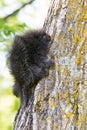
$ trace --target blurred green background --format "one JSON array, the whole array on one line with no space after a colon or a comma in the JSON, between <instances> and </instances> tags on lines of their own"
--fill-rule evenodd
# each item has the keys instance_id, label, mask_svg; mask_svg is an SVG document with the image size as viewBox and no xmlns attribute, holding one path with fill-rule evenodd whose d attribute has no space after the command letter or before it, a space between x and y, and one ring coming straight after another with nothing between
<instances>
[{"instance_id":1,"label":"blurred green background","mask_svg":"<svg viewBox=\"0 0 87 130\"><path fill-rule=\"evenodd\" d=\"M12 130L14 118L17 111L19 107L20 103L19 99L16 98L12 93L12 87L14 83L14 80L12 76L11 76L8 67L9 69L9 55L13 39L15 35L15 34L19 34L22 33L27 30L41 28L43 25L47 12L49 5L49 0L0 0L0 130Z\"/></svg>"}]
</instances>

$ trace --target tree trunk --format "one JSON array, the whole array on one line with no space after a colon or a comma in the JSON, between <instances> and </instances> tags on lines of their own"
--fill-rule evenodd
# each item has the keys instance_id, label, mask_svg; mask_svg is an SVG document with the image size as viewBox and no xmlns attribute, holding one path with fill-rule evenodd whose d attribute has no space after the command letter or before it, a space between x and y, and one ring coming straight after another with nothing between
<instances>
[{"instance_id":1,"label":"tree trunk","mask_svg":"<svg viewBox=\"0 0 87 130\"><path fill-rule=\"evenodd\" d=\"M29 104L27 108L22 108L21 107L16 116L14 124L14 130L87 130L87 0L51 0L50 5L48 12L48 14L44 24L44 28L52 37L53 42L52 45L49 56L50 55L54 55L55 61L55 69L51 70L48 78L42 80L37 86L30 99L29 100Z\"/></svg>"}]
</instances>

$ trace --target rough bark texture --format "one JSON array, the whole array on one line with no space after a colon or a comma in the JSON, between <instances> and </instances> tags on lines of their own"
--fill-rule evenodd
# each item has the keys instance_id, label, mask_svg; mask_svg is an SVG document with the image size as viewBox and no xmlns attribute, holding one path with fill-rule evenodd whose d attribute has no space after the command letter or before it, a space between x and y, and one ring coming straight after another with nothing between
<instances>
[{"instance_id":1,"label":"rough bark texture","mask_svg":"<svg viewBox=\"0 0 87 130\"><path fill-rule=\"evenodd\" d=\"M44 26L45 30L52 36L53 41L49 56L50 55L54 55L56 64L54 69L50 71L49 77L45 79L42 80L37 86L35 90L36 91L32 93L32 96L30 100L29 98L29 106L26 108L21 107L16 117L14 124L14 130L87 130L87 0L51 0L51 1L47 17L45 21Z\"/></svg>"}]
</instances>

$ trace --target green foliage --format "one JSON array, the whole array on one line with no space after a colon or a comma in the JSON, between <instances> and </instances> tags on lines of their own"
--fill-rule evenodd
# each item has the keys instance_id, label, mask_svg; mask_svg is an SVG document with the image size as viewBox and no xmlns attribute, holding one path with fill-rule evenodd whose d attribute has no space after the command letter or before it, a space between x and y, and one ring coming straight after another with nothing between
<instances>
[{"instance_id":1,"label":"green foliage","mask_svg":"<svg viewBox=\"0 0 87 130\"><path fill-rule=\"evenodd\" d=\"M14 1L24 3L30 1L28 0L16 0Z\"/></svg>"},{"instance_id":2,"label":"green foliage","mask_svg":"<svg viewBox=\"0 0 87 130\"><path fill-rule=\"evenodd\" d=\"M14 14L7 18L6 18L7 16L3 17L5 18L0 18L0 56L3 53L5 55L5 59L3 57L3 61L5 60L6 66L5 64L5 69L2 70L4 70L2 74L0 70L0 130L12 130L14 118L17 111L19 107L19 99L18 99L14 96L13 96L11 88L13 83L11 76L9 78L9 75L7 71L8 71L7 69L7 65L9 62L9 60L7 60L9 55L8 55L10 50L13 39L15 34L18 34L24 31L23 30L27 29L25 28L27 27L25 23L21 23L19 22L17 16L18 18L17 13L14 13ZM6 7L7 4L6 3L4 0L0 0L0 7L3 8L1 7ZM15 2L21 2L23 4L24 1L22 0L15 0ZM1 62L2 66L4 66L3 63L2 64ZM6 72L5 70L6 68Z\"/></svg>"},{"instance_id":3,"label":"green foliage","mask_svg":"<svg viewBox=\"0 0 87 130\"><path fill-rule=\"evenodd\" d=\"M18 23L17 19L14 17L10 20L9 18L9 21L5 22L1 19L0 22L0 42L2 42L6 40L11 40L9 39L13 36L11 35L14 35L16 31L16 33L22 31L24 27L25 29L26 25L24 24Z\"/></svg>"},{"instance_id":4,"label":"green foliage","mask_svg":"<svg viewBox=\"0 0 87 130\"><path fill-rule=\"evenodd\" d=\"M6 6L5 2L2 0L0 0L0 7Z\"/></svg>"},{"instance_id":5,"label":"green foliage","mask_svg":"<svg viewBox=\"0 0 87 130\"><path fill-rule=\"evenodd\" d=\"M15 110L17 110L19 106L19 102L12 94L10 89L4 89L2 93L0 95L0 130L12 130L12 126L16 112Z\"/></svg>"}]
</instances>

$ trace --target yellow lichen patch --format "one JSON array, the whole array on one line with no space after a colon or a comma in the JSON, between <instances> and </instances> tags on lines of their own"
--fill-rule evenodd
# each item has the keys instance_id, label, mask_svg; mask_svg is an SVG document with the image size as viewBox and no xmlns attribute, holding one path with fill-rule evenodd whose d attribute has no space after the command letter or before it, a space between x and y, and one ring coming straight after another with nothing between
<instances>
[{"instance_id":1,"label":"yellow lichen patch","mask_svg":"<svg viewBox=\"0 0 87 130\"><path fill-rule=\"evenodd\" d=\"M59 99L62 99L63 95L64 94L59 93Z\"/></svg>"},{"instance_id":2,"label":"yellow lichen patch","mask_svg":"<svg viewBox=\"0 0 87 130\"><path fill-rule=\"evenodd\" d=\"M85 7L84 5L84 10L87 11L87 4Z\"/></svg>"},{"instance_id":3,"label":"yellow lichen patch","mask_svg":"<svg viewBox=\"0 0 87 130\"><path fill-rule=\"evenodd\" d=\"M85 44L83 48L82 47L81 52L82 54L87 52L87 44ZM87 41L86 40L86 42L87 42Z\"/></svg>"},{"instance_id":4,"label":"yellow lichen patch","mask_svg":"<svg viewBox=\"0 0 87 130\"><path fill-rule=\"evenodd\" d=\"M58 68L59 70L59 64L57 62L55 66L57 70Z\"/></svg>"},{"instance_id":5,"label":"yellow lichen patch","mask_svg":"<svg viewBox=\"0 0 87 130\"><path fill-rule=\"evenodd\" d=\"M79 97L78 91L74 93L74 99L77 100L78 100L78 95Z\"/></svg>"},{"instance_id":6,"label":"yellow lichen patch","mask_svg":"<svg viewBox=\"0 0 87 130\"><path fill-rule=\"evenodd\" d=\"M78 85L74 86L73 89L74 91L79 90L80 86ZM79 82L78 81L78 83L79 83Z\"/></svg>"},{"instance_id":7,"label":"yellow lichen patch","mask_svg":"<svg viewBox=\"0 0 87 130\"><path fill-rule=\"evenodd\" d=\"M75 103L74 108L74 109L78 109L76 108L78 107Z\"/></svg>"},{"instance_id":8,"label":"yellow lichen patch","mask_svg":"<svg viewBox=\"0 0 87 130\"><path fill-rule=\"evenodd\" d=\"M64 69L63 73L66 77L67 74L67 71L65 70Z\"/></svg>"},{"instance_id":9,"label":"yellow lichen patch","mask_svg":"<svg viewBox=\"0 0 87 130\"><path fill-rule=\"evenodd\" d=\"M51 118L48 119L50 120L48 121L53 122L53 119Z\"/></svg>"},{"instance_id":10,"label":"yellow lichen patch","mask_svg":"<svg viewBox=\"0 0 87 130\"><path fill-rule=\"evenodd\" d=\"M86 45L85 43L84 47L86 50L87 52L87 39L86 41Z\"/></svg>"},{"instance_id":11,"label":"yellow lichen patch","mask_svg":"<svg viewBox=\"0 0 87 130\"><path fill-rule=\"evenodd\" d=\"M70 98L66 98L66 100L69 104L71 101L71 99Z\"/></svg>"},{"instance_id":12,"label":"yellow lichen patch","mask_svg":"<svg viewBox=\"0 0 87 130\"><path fill-rule=\"evenodd\" d=\"M69 2L69 6L72 10L72 6L73 0L70 0Z\"/></svg>"},{"instance_id":13,"label":"yellow lichen patch","mask_svg":"<svg viewBox=\"0 0 87 130\"><path fill-rule=\"evenodd\" d=\"M87 30L83 30L85 31L83 33L86 38L87 36Z\"/></svg>"},{"instance_id":14,"label":"yellow lichen patch","mask_svg":"<svg viewBox=\"0 0 87 130\"><path fill-rule=\"evenodd\" d=\"M77 75L76 77L75 84L78 85L79 83L79 76ZM74 87L75 87L75 86L74 85Z\"/></svg>"},{"instance_id":15,"label":"yellow lichen patch","mask_svg":"<svg viewBox=\"0 0 87 130\"><path fill-rule=\"evenodd\" d=\"M71 30L71 32L74 31L73 28L69 27L68 28L69 33Z\"/></svg>"},{"instance_id":16,"label":"yellow lichen patch","mask_svg":"<svg viewBox=\"0 0 87 130\"><path fill-rule=\"evenodd\" d=\"M78 97L78 92L77 93L76 91L75 96Z\"/></svg>"},{"instance_id":17,"label":"yellow lichen patch","mask_svg":"<svg viewBox=\"0 0 87 130\"><path fill-rule=\"evenodd\" d=\"M67 92L63 95L67 97L69 93L70 92Z\"/></svg>"},{"instance_id":18,"label":"yellow lichen patch","mask_svg":"<svg viewBox=\"0 0 87 130\"><path fill-rule=\"evenodd\" d=\"M39 93L38 92L37 99L38 102L41 101L41 94Z\"/></svg>"},{"instance_id":19,"label":"yellow lichen patch","mask_svg":"<svg viewBox=\"0 0 87 130\"><path fill-rule=\"evenodd\" d=\"M65 50L64 46L65 45L61 46L61 50Z\"/></svg>"},{"instance_id":20,"label":"yellow lichen patch","mask_svg":"<svg viewBox=\"0 0 87 130\"><path fill-rule=\"evenodd\" d=\"M81 21L77 21L78 28L79 27L81 26Z\"/></svg>"},{"instance_id":21,"label":"yellow lichen patch","mask_svg":"<svg viewBox=\"0 0 87 130\"><path fill-rule=\"evenodd\" d=\"M87 18L86 14L83 18L83 21L86 22L87 22Z\"/></svg>"},{"instance_id":22,"label":"yellow lichen patch","mask_svg":"<svg viewBox=\"0 0 87 130\"><path fill-rule=\"evenodd\" d=\"M55 104L54 99L50 98L49 101L49 105L51 108L55 108L56 106L56 102Z\"/></svg>"},{"instance_id":23,"label":"yellow lichen patch","mask_svg":"<svg viewBox=\"0 0 87 130\"><path fill-rule=\"evenodd\" d=\"M75 33L74 35L73 42L76 43L77 43L77 42L82 40L82 37L78 35Z\"/></svg>"},{"instance_id":24,"label":"yellow lichen patch","mask_svg":"<svg viewBox=\"0 0 87 130\"><path fill-rule=\"evenodd\" d=\"M87 81L84 81L83 84L85 86L87 86Z\"/></svg>"},{"instance_id":25,"label":"yellow lichen patch","mask_svg":"<svg viewBox=\"0 0 87 130\"><path fill-rule=\"evenodd\" d=\"M54 130L58 130L58 124L55 123L57 122L54 122L53 127Z\"/></svg>"},{"instance_id":26,"label":"yellow lichen patch","mask_svg":"<svg viewBox=\"0 0 87 130\"><path fill-rule=\"evenodd\" d=\"M81 123L81 120L78 120L78 125L82 124Z\"/></svg>"},{"instance_id":27,"label":"yellow lichen patch","mask_svg":"<svg viewBox=\"0 0 87 130\"><path fill-rule=\"evenodd\" d=\"M40 102L37 102L34 108L34 111L37 112L41 111L42 105Z\"/></svg>"},{"instance_id":28,"label":"yellow lichen patch","mask_svg":"<svg viewBox=\"0 0 87 130\"><path fill-rule=\"evenodd\" d=\"M82 54L79 54L76 59L75 64L77 65L81 63L82 58Z\"/></svg>"},{"instance_id":29,"label":"yellow lichen patch","mask_svg":"<svg viewBox=\"0 0 87 130\"><path fill-rule=\"evenodd\" d=\"M55 98L56 99L58 100L59 98L59 94L57 94Z\"/></svg>"},{"instance_id":30,"label":"yellow lichen patch","mask_svg":"<svg viewBox=\"0 0 87 130\"><path fill-rule=\"evenodd\" d=\"M49 106L52 108L55 108L56 107L56 103L49 102Z\"/></svg>"},{"instance_id":31,"label":"yellow lichen patch","mask_svg":"<svg viewBox=\"0 0 87 130\"><path fill-rule=\"evenodd\" d=\"M67 70L66 69L62 69L61 74L62 72L62 76L64 79L67 75Z\"/></svg>"},{"instance_id":32,"label":"yellow lichen patch","mask_svg":"<svg viewBox=\"0 0 87 130\"><path fill-rule=\"evenodd\" d=\"M66 80L66 84L69 85L70 83L70 82L67 78Z\"/></svg>"},{"instance_id":33,"label":"yellow lichen patch","mask_svg":"<svg viewBox=\"0 0 87 130\"><path fill-rule=\"evenodd\" d=\"M70 15L68 14L66 14L66 17L68 20L71 19Z\"/></svg>"},{"instance_id":34,"label":"yellow lichen patch","mask_svg":"<svg viewBox=\"0 0 87 130\"><path fill-rule=\"evenodd\" d=\"M78 25L80 35L81 35L81 37L80 41L84 38L82 37L84 29L84 25L81 26L80 24L80 26ZM76 23L78 24L78 22ZM81 24L82 24L82 23L81 22Z\"/></svg>"},{"instance_id":35,"label":"yellow lichen patch","mask_svg":"<svg viewBox=\"0 0 87 130\"><path fill-rule=\"evenodd\" d=\"M72 116L72 112L70 112L66 114L66 117L69 118Z\"/></svg>"}]
</instances>

